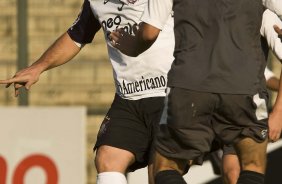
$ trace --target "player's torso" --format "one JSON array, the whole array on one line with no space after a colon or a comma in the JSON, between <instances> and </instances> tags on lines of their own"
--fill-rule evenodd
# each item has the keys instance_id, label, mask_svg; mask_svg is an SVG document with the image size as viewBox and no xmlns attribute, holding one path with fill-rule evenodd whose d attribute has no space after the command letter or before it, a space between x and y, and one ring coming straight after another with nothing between
<instances>
[{"instance_id":1,"label":"player's torso","mask_svg":"<svg viewBox=\"0 0 282 184\"><path fill-rule=\"evenodd\" d=\"M112 47L107 37L108 32L110 32L118 28L123 28L131 34L132 34L133 24L140 24L140 19L146 6L147 6L148 0L89 0L94 15L99 21L102 26L107 44L109 55L112 65L117 93L124 98L133 100L147 97L160 96L164 96L167 81L167 73L170 68L173 57L174 40L173 29L173 24L167 27L153 45L152 47L137 57L128 57ZM164 55L165 52L168 55Z\"/></svg>"},{"instance_id":2,"label":"player's torso","mask_svg":"<svg viewBox=\"0 0 282 184\"><path fill-rule=\"evenodd\" d=\"M260 30L263 8L261 0L174 0L175 31L176 43L175 51L177 60L172 67L171 73L173 79L172 84L178 86L195 90L228 93L252 93L256 87L260 84L259 77L263 76L264 60L261 47L260 38Z\"/></svg>"},{"instance_id":3,"label":"player's torso","mask_svg":"<svg viewBox=\"0 0 282 184\"><path fill-rule=\"evenodd\" d=\"M147 4L147 0L90 0L91 7L96 18L98 18L102 26L105 31L112 31L118 28L124 27L126 29L131 33L132 33L132 26L135 24L140 22L140 18L143 12L144 8Z\"/></svg>"}]
</instances>

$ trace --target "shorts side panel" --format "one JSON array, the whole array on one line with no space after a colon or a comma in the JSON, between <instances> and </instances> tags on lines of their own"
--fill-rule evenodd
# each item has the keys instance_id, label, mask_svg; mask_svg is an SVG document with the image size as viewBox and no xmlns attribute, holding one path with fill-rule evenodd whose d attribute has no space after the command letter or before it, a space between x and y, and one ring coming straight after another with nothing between
<instances>
[{"instance_id":1,"label":"shorts side panel","mask_svg":"<svg viewBox=\"0 0 282 184\"><path fill-rule=\"evenodd\" d=\"M214 128L216 133L222 140L226 144L232 144L243 138L247 137L251 138L257 142L263 142L267 139L268 131L268 109L267 111L268 98L267 94L263 92L259 92L254 95L221 95L222 101L216 114L214 117Z\"/></svg>"}]
</instances>

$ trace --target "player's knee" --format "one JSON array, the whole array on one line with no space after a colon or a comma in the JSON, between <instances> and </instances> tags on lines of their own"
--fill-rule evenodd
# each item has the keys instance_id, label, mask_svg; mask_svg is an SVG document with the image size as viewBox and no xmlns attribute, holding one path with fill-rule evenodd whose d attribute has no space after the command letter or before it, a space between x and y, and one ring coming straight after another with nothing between
<instances>
[{"instance_id":1,"label":"player's knee","mask_svg":"<svg viewBox=\"0 0 282 184\"><path fill-rule=\"evenodd\" d=\"M95 159L95 165L98 172L98 173L111 171L115 171L123 173L125 173L129 165L133 163L134 161L134 157L131 153L127 153L127 151L122 150L118 150L115 148L113 148L105 146L102 146L98 148Z\"/></svg>"},{"instance_id":2,"label":"player's knee","mask_svg":"<svg viewBox=\"0 0 282 184\"><path fill-rule=\"evenodd\" d=\"M108 158L107 160L108 155L107 157L107 152L105 152L101 150L98 150L95 159L95 165L98 172L98 173L103 172L110 171L113 164L113 162L112 164Z\"/></svg>"},{"instance_id":3,"label":"player's knee","mask_svg":"<svg viewBox=\"0 0 282 184\"><path fill-rule=\"evenodd\" d=\"M231 169L229 170L224 172L224 183L227 184L236 184L239 177L240 171L240 169Z\"/></svg>"},{"instance_id":4,"label":"player's knee","mask_svg":"<svg viewBox=\"0 0 282 184\"><path fill-rule=\"evenodd\" d=\"M153 175L156 176L156 174L162 171L169 170L175 170L180 173L183 175L187 167L188 170L187 162L186 162L183 160L175 159L171 159L164 156L157 152L156 151L154 163Z\"/></svg>"},{"instance_id":5,"label":"player's knee","mask_svg":"<svg viewBox=\"0 0 282 184\"><path fill-rule=\"evenodd\" d=\"M259 172L264 172L266 165L266 159L263 157L256 157L250 158L251 157L247 158L241 160L242 166L242 170L247 170Z\"/></svg>"}]
</instances>

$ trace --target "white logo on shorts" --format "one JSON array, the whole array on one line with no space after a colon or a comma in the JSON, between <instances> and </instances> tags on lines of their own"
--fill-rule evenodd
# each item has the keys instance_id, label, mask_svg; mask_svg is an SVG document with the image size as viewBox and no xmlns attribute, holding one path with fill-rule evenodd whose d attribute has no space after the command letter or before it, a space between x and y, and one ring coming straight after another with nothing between
<instances>
[{"instance_id":1,"label":"white logo on shorts","mask_svg":"<svg viewBox=\"0 0 282 184\"><path fill-rule=\"evenodd\" d=\"M266 129L265 129L261 131L261 134L264 139L267 135L268 130Z\"/></svg>"}]
</instances>

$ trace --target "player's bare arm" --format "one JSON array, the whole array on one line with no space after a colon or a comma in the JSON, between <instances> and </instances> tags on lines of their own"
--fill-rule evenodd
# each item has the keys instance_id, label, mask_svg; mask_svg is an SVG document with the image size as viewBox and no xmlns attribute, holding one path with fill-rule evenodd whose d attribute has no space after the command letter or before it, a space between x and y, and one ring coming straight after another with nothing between
<instances>
[{"instance_id":1,"label":"player's bare arm","mask_svg":"<svg viewBox=\"0 0 282 184\"><path fill-rule=\"evenodd\" d=\"M30 66L17 72L13 77L5 80L0 80L0 84L6 84L7 89L10 85L14 84L15 92L15 96L19 96L19 88L24 87L28 89L39 80L40 74L45 71L63 64L67 62L73 58L79 51L80 49L72 40L67 33L65 33L55 41L55 43L48 48L39 59Z\"/></svg>"},{"instance_id":2,"label":"player's bare arm","mask_svg":"<svg viewBox=\"0 0 282 184\"><path fill-rule=\"evenodd\" d=\"M282 127L282 123L281 118L282 118L281 114L282 110L282 96L281 98L282 92L281 86L282 87L281 75L280 78L279 90L275 105L274 106L272 113L270 114L269 121L269 137L270 141L274 142L278 140L280 138ZM278 35L278 36L281 40L282 36L282 30L277 25L273 25L274 29ZM279 56L278 54L275 55ZM279 59L281 59L280 57Z\"/></svg>"},{"instance_id":3,"label":"player's bare arm","mask_svg":"<svg viewBox=\"0 0 282 184\"><path fill-rule=\"evenodd\" d=\"M282 26L281 20L278 18L276 14L269 10L266 10L263 15L263 18L261 30L261 35L265 37L268 43L269 47L280 60L282 59L282 45L281 40L278 38L281 37L281 31L279 27L280 26ZM278 85L278 96L272 112L269 117L269 140L273 142L277 141L280 137L282 126L281 116L282 108L282 99L281 78Z\"/></svg>"},{"instance_id":4,"label":"player's bare arm","mask_svg":"<svg viewBox=\"0 0 282 184\"><path fill-rule=\"evenodd\" d=\"M280 138L282 127L282 84L281 75L280 77L280 85L277 98L275 104L271 113L269 117L269 137L270 141L274 142L278 140Z\"/></svg>"},{"instance_id":5,"label":"player's bare arm","mask_svg":"<svg viewBox=\"0 0 282 184\"><path fill-rule=\"evenodd\" d=\"M282 126L282 84L281 75L280 78L280 82L278 95L272 112L269 117L269 128L270 126L269 133L269 137L270 141L274 142L276 141L280 138L281 134ZM280 39L282 38L282 30L276 25L274 25L274 28ZM281 62L281 59L280 60Z\"/></svg>"},{"instance_id":6,"label":"player's bare arm","mask_svg":"<svg viewBox=\"0 0 282 184\"><path fill-rule=\"evenodd\" d=\"M147 50L154 43L158 36L160 31L161 30L149 24L145 23L141 23L139 27L139 29L138 30L136 25L134 28L134 35L130 35L129 33L124 31L123 29L119 29L115 31L114 31L108 36L111 41L112 46L113 46L118 49L123 53L129 56L134 57L135 57Z\"/></svg>"}]
</instances>

